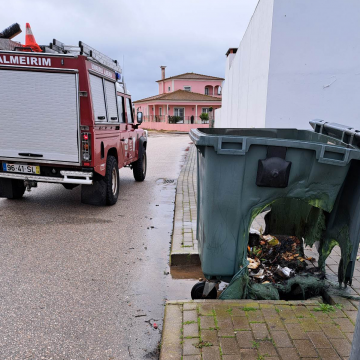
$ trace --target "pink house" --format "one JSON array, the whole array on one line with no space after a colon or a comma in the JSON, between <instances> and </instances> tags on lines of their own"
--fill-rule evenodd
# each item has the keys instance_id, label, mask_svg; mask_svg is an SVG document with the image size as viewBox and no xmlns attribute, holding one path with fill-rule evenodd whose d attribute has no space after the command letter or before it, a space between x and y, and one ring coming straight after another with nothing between
<instances>
[{"instance_id":1,"label":"pink house","mask_svg":"<svg viewBox=\"0 0 360 360\"><path fill-rule=\"evenodd\" d=\"M187 73L166 78L165 73L165 66L161 66L161 80L157 81L159 88L159 94L151 97L139 100L133 102L136 113L142 111L144 121L141 127L146 129L188 131L192 128L205 127L209 127L209 120L214 114L214 110L221 107L221 85L224 79L216 77L192 73Z\"/></svg>"}]
</instances>

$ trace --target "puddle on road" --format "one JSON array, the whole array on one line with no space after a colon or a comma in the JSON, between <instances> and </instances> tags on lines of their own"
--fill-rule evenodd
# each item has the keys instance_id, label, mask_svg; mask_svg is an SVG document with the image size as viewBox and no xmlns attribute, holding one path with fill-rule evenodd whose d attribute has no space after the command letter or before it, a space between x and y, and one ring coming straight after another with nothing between
<instances>
[{"instance_id":1,"label":"puddle on road","mask_svg":"<svg viewBox=\"0 0 360 360\"><path fill-rule=\"evenodd\" d=\"M162 294L162 300L186 300L191 299L191 290L193 286L203 275L200 266L174 267L170 268L169 263L172 231L174 212L174 206L176 186L176 182L166 182L161 178L156 181L157 185L156 190L158 193L156 203L152 205L152 208L147 219L148 221L146 237L147 241L146 261L142 265L145 275L141 282L143 287L156 289L155 291Z\"/></svg>"}]
</instances>

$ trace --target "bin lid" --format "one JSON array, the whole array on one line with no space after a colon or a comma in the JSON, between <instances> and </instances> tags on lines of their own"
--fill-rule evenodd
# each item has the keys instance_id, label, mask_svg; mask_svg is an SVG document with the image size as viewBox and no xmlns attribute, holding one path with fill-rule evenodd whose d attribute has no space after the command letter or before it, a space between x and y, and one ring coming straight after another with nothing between
<instances>
[{"instance_id":1,"label":"bin lid","mask_svg":"<svg viewBox=\"0 0 360 360\"><path fill-rule=\"evenodd\" d=\"M353 159L360 160L360 131L341 124L328 123L322 120L313 120L310 123L314 130L283 129L265 128L211 128L191 129L190 136L196 146L213 146L218 154L227 155L245 155L249 149L251 145L280 146L290 148L298 148L312 150L316 151L317 159L321 162L336 165L345 166Z\"/></svg>"}]
</instances>

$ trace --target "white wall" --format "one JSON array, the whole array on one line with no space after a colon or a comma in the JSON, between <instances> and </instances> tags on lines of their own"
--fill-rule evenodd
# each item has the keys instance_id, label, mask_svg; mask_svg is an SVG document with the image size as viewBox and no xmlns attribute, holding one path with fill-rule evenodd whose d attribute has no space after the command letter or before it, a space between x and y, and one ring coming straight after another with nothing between
<instances>
[{"instance_id":1,"label":"white wall","mask_svg":"<svg viewBox=\"0 0 360 360\"><path fill-rule=\"evenodd\" d=\"M264 122L266 110L266 104L269 66L273 7L274 0L266 0L260 1L241 43L229 70L228 58L226 63L225 76L222 99L222 109L216 111L215 118L215 127L259 127L264 126Z\"/></svg>"},{"instance_id":2,"label":"white wall","mask_svg":"<svg viewBox=\"0 0 360 360\"><path fill-rule=\"evenodd\" d=\"M310 120L317 119L349 125L360 129L360 0L275 0L274 8L270 65L266 119L266 127L287 127L308 128Z\"/></svg>"},{"instance_id":3,"label":"white wall","mask_svg":"<svg viewBox=\"0 0 360 360\"><path fill-rule=\"evenodd\" d=\"M313 119L322 119L326 121L340 123L360 129L360 0L260 0L259 4L242 41L231 68L226 74L223 96L223 103L220 115L216 112L215 127L286 127L309 128L309 121Z\"/></svg>"}]
</instances>

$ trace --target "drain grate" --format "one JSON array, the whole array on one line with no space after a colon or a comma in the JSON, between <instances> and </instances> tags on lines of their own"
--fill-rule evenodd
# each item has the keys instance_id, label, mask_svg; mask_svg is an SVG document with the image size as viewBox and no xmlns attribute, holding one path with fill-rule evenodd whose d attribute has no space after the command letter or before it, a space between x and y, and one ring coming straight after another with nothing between
<instances>
[{"instance_id":1,"label":"drain grate","mask_svg":"<svg viewBox=\"0 0 360 360\"><path fill-rule=\"evenodd\" d=\"M160 185L173 184L177 181L173 179L159 178L156 182L156 184Z\"/></svg>"}]
</instances>

